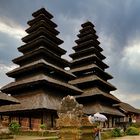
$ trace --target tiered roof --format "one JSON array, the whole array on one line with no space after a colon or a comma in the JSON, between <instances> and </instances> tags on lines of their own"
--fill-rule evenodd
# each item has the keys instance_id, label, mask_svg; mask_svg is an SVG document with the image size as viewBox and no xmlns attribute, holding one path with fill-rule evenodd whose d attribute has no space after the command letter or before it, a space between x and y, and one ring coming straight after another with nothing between
<instances>
[{"instance_id":1,"label":"tiered roof","mask_svg":"<svg viewBox=\"0 0 140 140\"><path fill-rule=\"evenodd\" d=\"M10 95L8 95L4 93L0 92L0 106L12 104L19 104L19 101L15 98Z\"/></svg>"},{"instance_id":2,"label":"tiered roof","mask_svg":"<svg viewBox=\"0 0 140 140\"><path fill-rule=\"evenodd\" d=\"M43 8L42 8L31 15L34 17L32 20L28 21L29 27L26 31L29 34L21 39L25 44L19 47L18 49L23 55L13 60L14 63L20 66L11 71L6 74L10 77L15 78L15 81L8 84L1 89L2 92L9 93L15 97L19 100L21 104L17 105L13 105L2 107L1 108L0 112L7 112L18 111L38 109L50 109L57 110L62 97L68 94L73 95L78 95L82 93L82 91L76 87L68 83L69 80L73 80L75 77L75 75L63 69L69 66L69 62L60 57L66 53L66 51L58 46L64 42L56 36L60 33L55 29L57 26L52 20L53 16L47 11Z\"/></svg>"},{"instance_id":3,"label":"tiered roof","mask_svg":"<svg viewBox=\"0 0 140 140\"><path fill-rule=\"evenodd\" d=\"M118 104L114 104L113 106L119 108L121 111L126 113L127 115L127 113L130 114L128 113L133 114L140 114L140 110L135 108L129 104L127 103L122 102Z\"/></svg>"},{"instance_id":4,"label":"tiered roof","mask_svg":"<svg viewBox=\"0 0 140 140\"><path fill-rule=\"evenodd\" d=\"M66 91L70 91L71 94L79 94L83 91L69 84L68 85L68 81L73 79L76 77L72 74L64 70L65 67L69 66L69 62L65 60L60 57L66 53L66 51L58 46L64 42L56 36L60 33L55 28L58 26L51 20L53 17L50 13L43 8L42 8L34 13L31 15L35 18L29 21L28 22L28 23L30 27L25 31L29 34L21 39L25 44L19 47L18 49L23 55L13 60L14 63L19 65L19 67L7 73L9 77L15 78L15 82L13 82L5 86L1 89L3 92L7 92L12 94L16 94L16 91L21 90L26 88L29 89L37 86L38 85L42 85L47 86L50 88L63 89Z\"/></svg>"},{"instance_id":5,"label":"tiered roof","mask_svg":"<svg viewBox=\"0 0 140 140\"><path fill-rule=\"evenodd\" d=\"M78 37L79 38L75 41L77 45L73 47L74 53L69 55L72 59L70 72L71 72L77 76L74 80L70 80L69 83L76 86L84 91L81 95L76 96L77 99L80 103L85 104L85 110L88 110L89 115L90 114L98 112L109 114L113 113L115 113L111 115L118 115L122 116L123 114L118 110L111 106L115 103L119 103L121 101L111 94L110 95L110 91L113 91L117 89L114 86L108 82L108 80L113 78L111 75L106 72L105 73L105 69L109 67L109 66L104 63L103 61L106 57L102 54L103 49L99 46L101 42L97 41L98 37L94 28L94 25L90 22L88 21L83 24L82 25L81 24L82 28L79 32L81 32L77 35ZM106 111L107 109L108 107L108 111ZM114 108L114 111L110 111L113 110ZM92 111L95 110L96 112Z\"/></svg>"}]
</instances>

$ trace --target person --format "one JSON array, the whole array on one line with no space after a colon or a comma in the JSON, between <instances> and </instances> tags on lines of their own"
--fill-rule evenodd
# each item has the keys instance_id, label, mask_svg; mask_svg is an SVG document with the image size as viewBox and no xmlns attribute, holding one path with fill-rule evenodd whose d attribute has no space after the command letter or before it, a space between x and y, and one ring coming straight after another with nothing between
<instances>
[{"instance_id":1,"label":"person","mask_svg":"<svg viewBox=\"0 0 140 140\"><path fill-rule=\"evenodd\" d=\"M94 136L93 134L94 140L101 140L100 129L98 128L94 128L93 132Z\"/></svg>"}]
</instances>

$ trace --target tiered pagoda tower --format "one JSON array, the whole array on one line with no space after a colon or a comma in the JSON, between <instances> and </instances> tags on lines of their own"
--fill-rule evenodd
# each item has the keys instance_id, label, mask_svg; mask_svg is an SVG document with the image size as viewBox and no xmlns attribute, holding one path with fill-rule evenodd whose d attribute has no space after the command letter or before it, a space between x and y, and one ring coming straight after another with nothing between
<instances>
[{"instance_id":1,"label":"tiered pagoda tower","mask_svg":"<svg viewBox=\"0 0 140 140\"><path fill-rule=\"evenodd\" d=\"M83 94L76 96L78 102L84 105L84 112L88 114L93 114L97 112L103 113L104 114L108 116L108 119L111 115L112 123L115 116L121 116L125 115L123 114L118 110L112 106L113 104L118 103L121 101L109 93L117 89L114 86L108 82L108 80L114 78L104 70L110 67L102 61L106 58L105 57L102 53L103 49L99 46L100 42L97 40L98 38L94 29L94 25L90 22L88 21L80 26L83 28L79 31L78 38L75 42L78 44L72 48L76 52L72 54L69 56L73 59L71 63L71 68L70 72L71 72L77 76L77 78L73 80L69 81L69 83L79 88L84 91Z\"/></svg>"},{"instance_id":2,"label":"tiered pagoda tower","mask_svg":"<svg viewBox=\"0 0 140 140\"><path fill-rule=\"evenodd\" d=\"M61 100L63 96L70 95L78 95L82 93L82 91L76 87L67 82L75 78L75 76L69 72L63 69L69 66L69 62L60 57L66 53L66 51L58 46L64 42L56 36L60 33L55 29L57 26L51 19L54 17L42 7L41 9L33 13L32 16L35 18L27 22L30 27L25 31L29 34L21 39L25 44L17 49L24 54L12 61L16 64L20 66L6 74L10 77L15 78L15 81L3 87L1 91L5 93L10 94L18 99L22 103L19 105L14 105L8 106L3 108L2 114L7 114L10 116L10 120L14 119L18 120L23 128L38 129L41 123L45 123L49 127L55 126L55 120L57 116L56 111L58 108Z\"/></svg>"}]
</instances>

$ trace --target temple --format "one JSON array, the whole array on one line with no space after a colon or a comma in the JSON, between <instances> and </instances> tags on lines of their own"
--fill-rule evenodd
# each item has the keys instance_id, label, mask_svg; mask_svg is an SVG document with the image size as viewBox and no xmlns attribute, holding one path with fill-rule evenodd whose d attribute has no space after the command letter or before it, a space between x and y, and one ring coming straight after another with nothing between
<instances>
[{"instance_id":1,"label":"temple","mask_svg":"<svg viewBox=\"0 0 140 140\"><path fill-rule=\"evenodd\" d=\"M69 55L72 59L71 63L61 57L67 52L59 46L64 42L56 36L60 33L56 29L57 25L52 21L53 16L47 11L43 8L40 9L32 14L33 19L27 22L29 26L26 30L28 35L22 38L24 44L17 49L23 54L12 61L19 66L6 74L8 76L14 78L14 82L8 84L1 88L2 92L10 95L18 100L21 104L9 105L0 107L0 115L2 120L6 120L5 125L13 121L18 121L20 124L23 130L40 130L40 124L46 124L48 129L56 127L56 123L57 113L62 98L68 95L74 96L78 102L84 106L84 114L88 115L98 112L102 113L106 115L108 119L108 121L105 127L114 127L117 121L124 121L124 116L130 117L128 119L135 114L140 114L138 111L131 107L127 108L128 105L123 103L109 92L113 91L117 88L107 81L113 78L113 77L105 71L109 66L103 62L105 57L102 53L103 49L99 45L98 37L92 23L88 21L81 25L83 29L79 30L78 39L75 41L77 45L73 47L74 53ZM66 67L70 67L70 70L65 70ZM4 119L5 116L8 117L8 119Z\"/></svg>"},{"instance_id":2,"label":"temple","mask_svg":"<svg viewBox=\"0 0 140 140\"><path fill-rule=\"evenodd\" d=\"M51 19L54 17L42 7L41 9L33 13L32 16L35 18L27 22L30 27L25 31L29 34L21 39L25 44L19 47L18 49L23 55L13 60L13 62L20 66L15 69L7 73L8 76L13 78L16 80L10 83L2 88L1 91L5 93L10 94L19 100L21 104L17 105L6 106L2 107L1 112L3 112L3 115L9 115L9 121L15 120L19 121L20 124L23 129L39 129L40 124L42 123L46 124L48 128L55 126L55 122L57 115L56 109L58 111L59 104L62 98L67 95L78 95L82 93L82 91L76 87L67 83L70 80L75 79L75 75L72 74L64 69L64 68L69 66L69 62L60 57L66 53L66 51L58 46L64 42L56 36L60 33L55 29L57 26Z\"/></svg>"},{"instance_id":3,"label":"temple","mask_svg":"<svg viewBox=\"0 0 140 140\"><path fill-rule=\"evenodd\" d=\"M100 42L98 41L98 37L94 28L94 25L90 22L88 21L81 25L82 29L78 32L81 32L77 35L78 37L79 38L75 41L77 45L73 47L74 53L69 55L72 59L71 63L70 72L76 75L76 79L69 81L69 83L79 88L84 91L81 95L77 95L76 98L78 102L84 105L84 112L87 114L93 114L97 112L99 112L105 114L109 119L108 123L108 127L113 127L114 123L115 123L115 119L125 116L122 112L120 112L117 108L113 107L113 104L117 104L121 102L121 101L111 94L110 91L113 91L117 89L112 84L108 82L108 80L114 78L104 70L110 67L102 61L106 58L105 57L102 53L103 49L99 46Z\"/></svg>"}]
</instances>

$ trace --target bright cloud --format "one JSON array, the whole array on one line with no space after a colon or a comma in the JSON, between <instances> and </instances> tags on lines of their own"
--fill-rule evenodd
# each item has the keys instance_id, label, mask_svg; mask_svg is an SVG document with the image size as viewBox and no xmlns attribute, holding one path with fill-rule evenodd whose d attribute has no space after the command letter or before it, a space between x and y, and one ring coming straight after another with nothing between
<instances>
[{"instance_id":1,"label":"bright cloud","mask_svg":"<svg viewBox=\"0 0 140 140\"><path fill-rule=\"evenodd\" d=\"M26 35L26 34L23 28L17 24L11 21L6 19L2 19L0 22L0 32L4 33L11 36L15 38L20 38Z\"/></svg>"},{"instance_id":2,"label":"bright cloud","mask_svg":"<svg viewBox=\"0 0 140 140\"><path fill-rule=\"evenodd\" d=\"M13 64L14 65L7 66L9 65L0 64L0 71L4 71L5 72L10 71L16 68L17 66Z\"/></svg>"},{"instance_id":3,"label":"bright cloud","mask_svg":"<svg viewBox=\"0 0 140 140\"><path fill-rule=\"evenodd\" d=\"M140 69L140 62L139 64L140 56L140 41L136 39L133 41L132 40L132 44L131 42L127 47L124 48L124 53L123 51L124 55L121 61L122 61L123 64L126 63L133 69L133 68L136 69Z\"/></svg>"},{"instance_id":4,"label":"bright cloud","mask_svg":"<svg viewBox=\"0 0 140 140\"><path fill-rule=\"evenodd\" d=\"M14 65L9 65L1 64L0 62L0 76L2 80L2 82L0 82L0 88L10 82L14 80L13 79L8 77L6 74L8 72L16 68L17 66L13 64Z\"/></svg>"}]
</instances>

